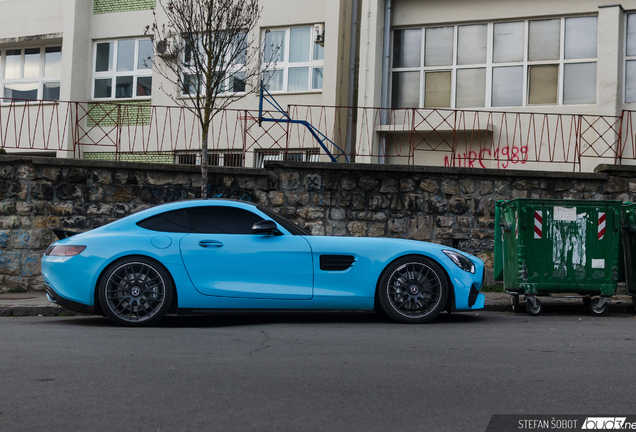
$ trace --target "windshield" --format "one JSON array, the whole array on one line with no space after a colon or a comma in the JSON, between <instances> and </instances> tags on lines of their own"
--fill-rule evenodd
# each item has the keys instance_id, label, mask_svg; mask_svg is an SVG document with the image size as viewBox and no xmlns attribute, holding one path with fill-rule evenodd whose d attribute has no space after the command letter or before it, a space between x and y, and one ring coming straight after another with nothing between
<instances>
[{"instance_id":1,"label":"windshield","mask_svg":"<svg viewBox=\"0 0 636 432\"><path fill-rule=\"evenodd\" d=\"M257 208L280 225L289 232L293 235L297 235L310 236L311 233L288 220L282 216L264 207L258 206Z\"/></svg>"}]
</instances>

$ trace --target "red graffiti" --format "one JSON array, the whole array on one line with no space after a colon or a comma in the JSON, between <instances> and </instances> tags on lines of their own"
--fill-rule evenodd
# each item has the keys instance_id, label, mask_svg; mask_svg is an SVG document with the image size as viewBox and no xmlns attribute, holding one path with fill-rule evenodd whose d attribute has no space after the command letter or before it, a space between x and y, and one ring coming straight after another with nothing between
<instances>
[{"instance_id":1,"label":"red graffiti","mask_svg":"<svg viewBox=\"0 0 636 432\"><path fill-rule=\"evenodd\" d=\"M497 168L505 169L516 164L525 164L528 160L528 146L523 146L519 147L515 146L506 146L492 150L487 148L482 150L478 153L472 150L468 152L455 154L454 158L445 155L444 166L448 167L452 166L457 167L480 168L488 168L483 161L497 161Z\"/></svg>"}]
</instances>

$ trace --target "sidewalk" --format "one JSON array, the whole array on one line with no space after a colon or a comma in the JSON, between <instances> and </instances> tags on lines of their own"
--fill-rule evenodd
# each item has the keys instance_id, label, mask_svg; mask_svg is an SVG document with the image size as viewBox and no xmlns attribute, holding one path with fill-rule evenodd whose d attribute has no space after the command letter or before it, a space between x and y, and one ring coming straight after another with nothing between
<instances>
[{"instance_id":1,"label":"sidewalk","mask_svg":"<svg viewBox=\"0 0 636 432\"><path fill-rule=\"evenodd\" d=\"M81 315L49 302L44 292L29 292L16 294L0 294L0 317L51 316L70 316ZM583 308L581 300L571 299L549 298L540 297L542 302L546 308L546 313L562 311L577 312L577 306L582 314ZM486 301L484 311L511 312L511 300L509 294L493 292L485 292ZM611 298L609 313L635 314L631 297L627 295L616 295Z\"/></svg>"}]
</instances>

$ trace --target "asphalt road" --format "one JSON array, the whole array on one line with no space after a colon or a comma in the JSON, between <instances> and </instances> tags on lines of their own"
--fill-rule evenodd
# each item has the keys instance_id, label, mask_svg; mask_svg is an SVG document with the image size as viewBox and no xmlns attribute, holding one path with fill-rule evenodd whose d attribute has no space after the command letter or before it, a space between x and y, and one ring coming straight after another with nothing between
<instances>
[{"instance_id":1,"label":"asphalt road","mask_svg":"<svg viewBox=\"0 0 636 432\"><path fill-rule=\"evenodd\" d=\"M159 327L138 329L118 328L98 317L0 318L0 431L296 431L484 431L492 414L636 414L634 391L636 356L636 318L631 314L600 317L563 313L532 317L522 314L485 312L440 316L434 323L420 326L398 325L374 315L168 317Z\"/></svg>"}]
</instances>

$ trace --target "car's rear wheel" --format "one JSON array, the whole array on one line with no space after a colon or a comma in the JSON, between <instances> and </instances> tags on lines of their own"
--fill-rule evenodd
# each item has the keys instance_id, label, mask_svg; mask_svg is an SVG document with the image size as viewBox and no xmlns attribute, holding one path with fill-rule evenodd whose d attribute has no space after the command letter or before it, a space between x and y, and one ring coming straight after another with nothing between
<instances>
[{"instance_id":1,"label":"car's rear wheel","mask_svg":"<svg viewBox=\"0 0 636 432\"><path fill-rule=\"evenodd\" d=\"M431 321L443 310L448 296L448 281L442 268L434 261L428 258L419 256L408 256L396 260L387 267L380 278L378 296L382 308L388 316L396 321L404 323L425 323Z\"/></svg>"},{"instance_id":2,"label":"car's rear wheel","mask_svg":"<svg viewBox=\"0 0 636 432\"><path fill-rule=\"evenodd\" d=\"M168 272L156 261L143 257L131 257L116 261L107 268L99 286L99 297L102 308L108 317L117 324L128 326L146 326L154 324L163 318L169 310L173 296L174 286Z\"/></svg>"}]
</instances>

